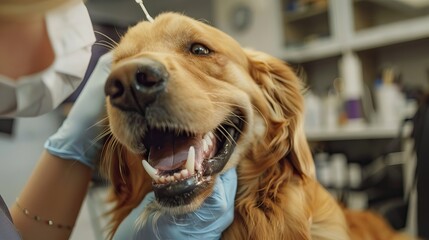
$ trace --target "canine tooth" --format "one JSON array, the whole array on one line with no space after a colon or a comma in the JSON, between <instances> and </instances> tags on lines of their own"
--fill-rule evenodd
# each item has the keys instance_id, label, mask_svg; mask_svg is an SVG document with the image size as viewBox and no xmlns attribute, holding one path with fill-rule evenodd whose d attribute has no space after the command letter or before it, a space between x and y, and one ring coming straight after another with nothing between
<instances>
[{"instance_id":1,"label":"canine tooth","mask_svg":"<svg viewBox=\"0 0 429 240\"><path fill-rule=\"evenodd\" d=\"M186 169L188 170L189 174L194 174L195 168L195 150L193 146L192 145L189 149L188 154L186 165Z\"/></svg>"},{"instance_id":2,"label":"canine tooth","mask_svg":"<svg viewBox=\"0 0 429 240\"><path fill-rule=\"evenodd\" d=\"M157 174L157 170L150 165L146 160L143 160L142 162L143 166L146 171L150 176L152 178L156 181L160 178L159 177Z\"/></svg>"},{"instance_id":3,"label":"canine tooth","mask_svg":"<svg viewBox=\"0 0 429 240\"><path fill-rule=\"evenodd\" d=\"M189 173L187 169L183 169L180 173L183 178L187 178L189 175Z\"/></svg>"},{"instance_id":4,"label":"canine tooth","mask_svg":"<svg viewBox=\"0 0 429 240\"><path fill-rule=\"evenodd\" d=\"M166 178L163 176L162 176L159 178L159 182L162 183L166 183Z\"/></svg>"},{"instance_id":5,"label":"canine tooth","mask_svg":"<svg viewBox=\"0 0 429 240\"><path fill-rule=\"evenodd\" d=\"M208 151L208 145L205 139L202 140L203 146L203 151L206 152Z\"/></svg>"}]
</instances>

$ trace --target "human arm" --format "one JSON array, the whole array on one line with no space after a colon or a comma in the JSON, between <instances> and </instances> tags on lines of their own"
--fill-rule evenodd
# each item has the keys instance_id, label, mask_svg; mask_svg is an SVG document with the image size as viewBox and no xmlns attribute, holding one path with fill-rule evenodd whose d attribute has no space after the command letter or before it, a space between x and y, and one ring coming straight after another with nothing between
<instances>
[{"instance_id":1,"label":"human arm","mask_svg":"<svg viewBox=\"0 0 429 240\"><path fill-rule=\"evenodd\" d=\"M43 218L53 220L55 224L69 225L73 227L86 194L89 182L91 178L91 169L79 162L75 161L66 161L49 153L44 150L36 167L28 181L19 198L19 205L27 209L33 214ZM25 215L21 208L14 204L11 209L12 218L16 227L24 239L40 240L59 239L69 239L71 232L65 228L61 229L49 225L45 223L39 222Z\"/></svg>"},{"instance_id":2,"label":"human arm","mask_svg":"<svg viewBox=\"0 0 429 240\"><path fill-rule=\"evenodd\" d=\"M38 164L19 198L20 209L16 204L12 207L11 212L16 226L25 239L68 239L71 232L64 228L59 229L37 221L25 215L22 208L28 209L33 217L36 214L44 219L52 220L56 223L64 225L74 225L87 190L91 175L92 169L95 165L94 161L102 146L102 142L95 141L103 128L97 124L105 110L104 83L110 71L111 55L107 54L101 57L86 85L60 129L48 139L45 145L47 151L43 152Z\"/></svg>"},{"instance_id":3,"label":"human arm","mask_svg":"<svg viewBox=\"0 0 429 240\"><path fill-rule=\"evenodd\" d=\"M173 239L220 239L222 232L230 225L233 220L234 214L234 205L237 186L237 176L236 169L234 168L225 172L217 178L212 195L207 198L199 209L194 212L186 214L173 216L161 213L158 220L154 224L153 220L155 213L152 213L142 226L138 225L137 220L142 214L147 205L155 200L153 192L147 194L142 203L131 212L120 225L114 236L114 240L129 239L160 239L164 240Z\"/></svg>"}]
</instances>

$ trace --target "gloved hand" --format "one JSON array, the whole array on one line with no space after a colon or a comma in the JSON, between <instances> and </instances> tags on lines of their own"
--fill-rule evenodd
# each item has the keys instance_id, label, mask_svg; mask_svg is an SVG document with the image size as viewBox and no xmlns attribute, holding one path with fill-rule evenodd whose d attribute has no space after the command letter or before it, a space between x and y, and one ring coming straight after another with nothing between
<instances>
[{"instance_id":1,"label":"gloved hand","mask_svg":"<svg viewBox=\"0 0 429 240\"><path fill-rule=\"evenodd\" d=\"M107 53L100 58L95 68L78 98L74 104L67 118L59 129L45 143L45 147L49 153L64 159L71 159L79 161L88 166L94 169L94 162L103 145L97 138L102 134L103 128L99 122L105 111L105 102L104 85L110 72L112 57L112 53Z\"/></svg>"},{"instance_id":2,"label":"gloved hand","mask_svg":"<svg viewBox=\"0 0 429 240\"><path fill-rule=\"evenodd\" d=\"M204 202L201 207L194 212L186 214L173 216L166 214L161 214L158 220L153 225L153 218L155 214L151 214L145 224L137 229L136 221L142 213L144 209L150 202L155 201L154 192L147 194L141 204L130 213L119 226L113 238L117 240L144 239L178 240L199 239L220 239L222 232L232 223L234 215L234 205L237 186L237 176L236 169L233 168L221 175L216 180L213 192Z\"/></svg>"}]
</instances>

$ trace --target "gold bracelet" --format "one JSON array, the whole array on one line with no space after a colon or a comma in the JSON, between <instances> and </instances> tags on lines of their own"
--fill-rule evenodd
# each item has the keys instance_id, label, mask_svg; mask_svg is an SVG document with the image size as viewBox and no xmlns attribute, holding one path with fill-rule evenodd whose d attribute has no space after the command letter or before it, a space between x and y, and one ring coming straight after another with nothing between
<instances>
[{"instance_id":1,"label":"gold bracelet","mask_svg":"<svg viewBox=\"0 0 429 240\"><path fill-rule=\"evenodd\" d=\"M35 220L37 222L44 223L49 226L60 229L64 229L70 231L73 229L73 226L69 225L58 224L53 221L54 220L45 219L37 215L33 214L27 209L21 206L18 201L19 200L17 197L16 202L16 206L22 211L24 215L31 219Z\"/></svg>"}]
</instances>

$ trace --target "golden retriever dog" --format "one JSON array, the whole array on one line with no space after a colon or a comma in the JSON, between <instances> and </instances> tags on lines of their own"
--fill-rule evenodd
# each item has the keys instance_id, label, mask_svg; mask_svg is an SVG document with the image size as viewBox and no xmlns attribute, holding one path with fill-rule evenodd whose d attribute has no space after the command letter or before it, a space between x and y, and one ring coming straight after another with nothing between
<instances>
[{"instance_id":1,"label":"golden retriever dog","mask_svg":"<svg viewBox=\"0 0 429 240\"><path fill-rule=\"evenodd\" d=\"M103 170L113 185L112 198L116 205L112 211L112 233L116 230L121 221L139 204L148 192L154 191L158 207L174 215L194 211L211 194L216 177L229 168L237 167L238 183L233 223L223 233L223 239L300 239L393 239L394 232L385 224L378 230L391 232L385 238L369 235L355 235L351 231L366 231L364 227L355 225L350 229L344 211L324 188L317 182L312 155L303 130L303 109L302 84L290 67L280 60L260 52L244 49L233 39L226 34L206 24L176 13L165 13L158 16L154 22L142 22L129 29L115 49L112 70L105 87L109 125L111 135L105 146L105 154L102 162Z\"/></svg>"}]
</instances>

